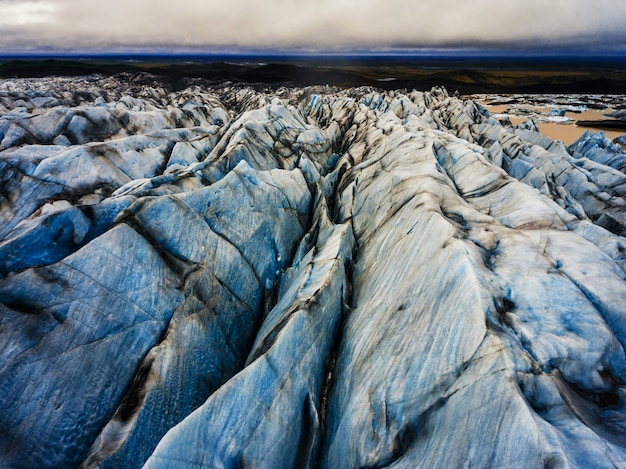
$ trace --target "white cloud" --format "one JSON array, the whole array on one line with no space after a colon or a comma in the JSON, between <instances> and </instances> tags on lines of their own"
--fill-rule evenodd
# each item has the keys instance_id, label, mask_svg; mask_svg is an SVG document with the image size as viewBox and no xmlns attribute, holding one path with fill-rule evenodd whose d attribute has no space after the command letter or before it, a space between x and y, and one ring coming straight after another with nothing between
<instances>
[{"instance_id":1,"label":"white cloud","mask_svg":"<svg viewBox=\"0 0 626 469\"><path fill-rule=\"evenodd\" d=\"M110 0L99 2L80 0L17 1L0 1L0 46L25 47L47 44L58 47L131 47L141 45L160 47L171 45L185 46L306 47L338 47L361 46L372 47L394 45L432 46L456 44L497 44L521 42L554 43L596 41L605 37L626 43L622 19L626 16L626 2L618 0L527 0L520 2L485 0L317 0L192 0L164 1ZM2 28L11 29L13 35L3 34Z\"/></svg>"},{"instance_id":2,"label":"white cloud","mask_svg":"<svg viewBox=\"0 0 626 469\"><path fill-rule=\"evenodd\" d=\"M51 2L28 1L18 2L20 1L0 2L0 26L23 26L28 25L50 23L55 21L55 14L57 10L56 5Z\"/></svg>"}]
</instances>

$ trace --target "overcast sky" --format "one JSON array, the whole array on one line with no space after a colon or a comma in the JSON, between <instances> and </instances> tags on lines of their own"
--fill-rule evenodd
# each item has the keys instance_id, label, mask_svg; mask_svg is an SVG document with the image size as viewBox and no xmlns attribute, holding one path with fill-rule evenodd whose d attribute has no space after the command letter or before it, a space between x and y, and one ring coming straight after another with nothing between
<instances>
[{"instance_id":1,"label":"overcast sky","mask_svg":"<svg viewBox=\"0 0 626 469\"><path fill-rule=\"evenodd\" d=\"M206 50L248 48L310 48L326 50L338 48L423 47L480 47L495 48L516 46L527 47L565 47L596 50L607 47L626 51L626 0L299 0L0 0L0 52L27 52L47 49L112 51L137 49L202 48Z\"/></svg>"}]
</instances>

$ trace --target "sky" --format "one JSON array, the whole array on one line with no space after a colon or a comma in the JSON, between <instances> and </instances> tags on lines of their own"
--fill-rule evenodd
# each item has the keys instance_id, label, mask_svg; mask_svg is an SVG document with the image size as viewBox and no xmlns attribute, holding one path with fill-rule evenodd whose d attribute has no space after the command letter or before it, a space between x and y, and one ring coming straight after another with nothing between
<instances>
[{"instance_id":1,"label":"sky","mask_svg":"<svg viewBox=\"0 0 626 469\"><path fill-rule=\"evenodd\" d=\"M528 50L615 51L626 54L626 0L293 0L0 0L0 53L73 52L121 52L182 51L201 52L267 49L294 49L318 51L366 50L459 49L495 50L504 49Z\"/></svg>"}]
</instances>

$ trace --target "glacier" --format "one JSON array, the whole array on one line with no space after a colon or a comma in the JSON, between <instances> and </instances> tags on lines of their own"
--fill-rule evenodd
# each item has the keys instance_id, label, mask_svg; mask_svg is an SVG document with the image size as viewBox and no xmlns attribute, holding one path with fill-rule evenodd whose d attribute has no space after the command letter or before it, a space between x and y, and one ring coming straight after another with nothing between
<instances>
[{"instance_id":1,"label":"glacier","mask_svg":"<svg viewBox=\"0 0 626 469\"><path fill-rule=\"evenodd\" d=\"M8 468L375 468L492 467L613 468L626 467L626 153L601 132L587 132L570 147L539 134L533 122L517 125L501 122L473 99L450 95L444 88L420 91L349 88L188 84L178 89L145 74L0 80L0 466Z\"/></svg>"}]
</instances>

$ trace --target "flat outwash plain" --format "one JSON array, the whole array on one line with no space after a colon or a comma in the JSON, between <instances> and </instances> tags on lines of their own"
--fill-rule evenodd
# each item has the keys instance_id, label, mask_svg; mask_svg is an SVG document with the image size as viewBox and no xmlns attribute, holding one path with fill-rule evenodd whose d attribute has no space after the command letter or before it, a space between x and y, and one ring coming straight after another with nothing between
<instances>
[{"instance_id":1,"label":"flat outwash plain","mask_svg":"<svg viewBox=\"0 0 626 469\"><path fill-rule=\"evenodd\" d=\"M9 78L0 79L0 467L5 468L594 468L626 467L626 152L602 132L589 130L567 144L540 133L542 119L598 106L623 121L623 95L571 96L565 101L536 103L524 120L516 97L484 94L470 99L436 87L423 92L392 89L392 76L371 77L389 90L371 86L309 86L291 83L249 86L237 80L215 82L129 72L69 77ZM491 114L488 106L507 106Z\"/></svg>"}]
</instances>

